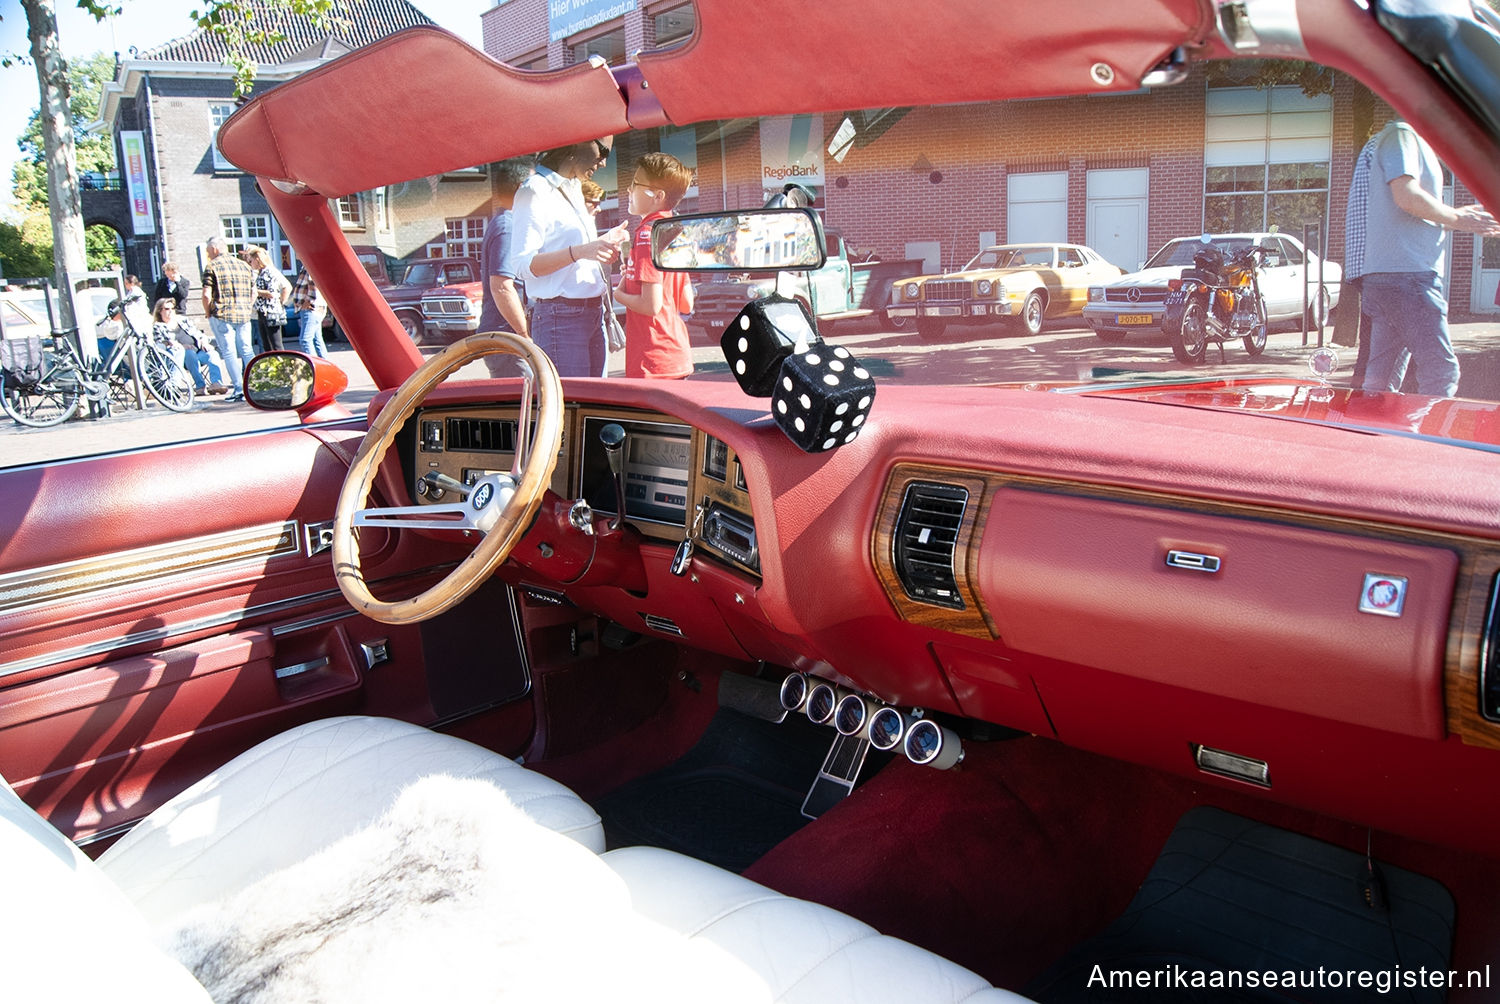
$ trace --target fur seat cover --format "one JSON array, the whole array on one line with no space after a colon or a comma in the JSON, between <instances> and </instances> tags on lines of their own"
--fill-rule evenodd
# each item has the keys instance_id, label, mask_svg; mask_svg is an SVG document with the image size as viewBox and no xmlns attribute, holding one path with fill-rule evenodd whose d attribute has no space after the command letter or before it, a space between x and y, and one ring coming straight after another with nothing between
<instances>
[{"instance_id":1,"label":"fur seat cover","mask_svg":"<svg viewBox=\"0 0 1500 1004\"><path fill-rule=\"evenodd\" d=\"M711 944L689 939L635 913L623 881L591 851L531 820L486 781L437 776L423 779L406 788L385 816L299 863L274 873L226 899L192 910L161 935L168 950L193 972L219 1004L451 1001L769 1001L766 984L747 966Z\"/></svg>"}]
</instances>

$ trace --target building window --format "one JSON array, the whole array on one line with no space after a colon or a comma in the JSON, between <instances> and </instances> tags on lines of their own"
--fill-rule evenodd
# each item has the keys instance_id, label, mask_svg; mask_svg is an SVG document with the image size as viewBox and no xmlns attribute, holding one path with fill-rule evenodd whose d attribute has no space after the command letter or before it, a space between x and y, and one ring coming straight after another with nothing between
<instances>
[{"instance_id":1,"label":"building window","mask_svg":"<svg viewBox=\"0 0 1500 1004\"><path fill-rule=\"evenodd\" d=\"M1204 228L1209 232L1264 231L1272 225L1299 236L1306 225L1323 226L1327 220L1332 127L1332 95L1307 96L1296 86L1278 86L1261 89L1242 87L1209 88L1206 103Z\"/></svg>"},{"instance_id":2,"label":"building window","mask_svg":"<svg viewBox=\"0 0 1500 1004\"><path fill-rule=\"evenodd\" d=\"M216 171L238 171L236 167L221 154L217 143L217 134L219 129L233 113L236 107L231 103L215 103L209 104L209 109L211 128L211 142L214 167Z\"/></svg>"},{"instance_id":3,"label":"building window","mask_svg":"<svg viewBox=\"0 0 1500 1004\"><path fill-rule=\"evenodd\" d=\"M626 60L625 41L623 27L575 44L572 49L574 63L586 62L593 56L600 56L608 65L622 65Z\"/></svg>"},{"instance_id":4,"label":"building window","mask_svg":"<svg viewBox=\"0 0 1500 1004\"><path fill-rule=\"evenodd\" d=\"M267 247L270 242L270 216L261 214L230 216L221 217L221 235L225 238L228 252L237 254L246 247L252 245Z\"/></svg>"},{"instance_id":5,"label":"building window","mask_svg":"<svg viewBox=\"0 0 1500 1004\"><path fill-rule=\"evenodd\" d=\"M658 13L653 16L655 47L659 49L669 48L687 41L693 33L696 21L695 12L692 6L688 4Z\"/></svg>"},{"instance_id":6,"label":"building window","mask_svg":"<svg viewBox=\"0 0 1500 1004\"><path fill-rule=\"evenodd\" d=\"M445 235L444 250L447 257L469 257L480 258L482 250L484 229L486 221L484 217L470 217L466 218L450 218L445 221Z\"/></svg>"},{"instance_id":7,"label":"building window","mask_svg":"<svg viewBox=\"0 0 1500 1004\"><path fill-rule=\"evenodd\" d=\"M230 253L237 254L246 247L252 245L263 247L267 250L271 261L277 264L284 273L293 273L298 265L297 259L290 245L275 227L271 216L264 214L249 214L245 215L221 217L220 232Z\"/></svg>"},{"instance_id":8,"label":"building window","mask_svg":"<svg viewBox=\"0 0 1500 1004\"><path fill-rule=\"evenodd\" d=\"M659 132L658 144L661 152L672 155L693 172L693 181L685 193L685 199L698 195L697 178L698 159L697 154L697 135L696 128L692 126L681 128L662 126Z\"/></svg>"},{"instance_id":9,"label":"building window","mask_svg":"<svg viewBox=\"0 0 1500 1004\"><path fill-rule=\"evenodd\" d=\"M359 229L364 228L362 197L357 193L337 199L337 212L340 225L345 229Z\"/></svg>"},{"instance_id":10,"label":"building window","mask_svg":"<svg viewBox=\"0 0 1500 1004\"><path fill-rule=\"evenodd\" d=\"M387 189L383 187L372 190L372 200L375 223L376 228L382 231L388 231L391 227L389 209L389 198Z\"/></svg>"}]
</instances>

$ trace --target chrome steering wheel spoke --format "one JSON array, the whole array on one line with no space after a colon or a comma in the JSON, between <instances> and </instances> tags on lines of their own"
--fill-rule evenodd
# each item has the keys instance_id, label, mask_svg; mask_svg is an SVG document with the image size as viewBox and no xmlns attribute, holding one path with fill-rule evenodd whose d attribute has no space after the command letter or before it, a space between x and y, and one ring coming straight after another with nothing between
<instances>
[{"instance_id":1,"label":"chrome steering wheel spoke","mask_svg":"<svg viewBox=\"0 0 1500 1004\"><path fill-rule=\"evenodd\" d=\"M476 480L468 489L468 498L460 502L410 506L374 507L355 510L351 524L356 528L364 526L404 529L452 530L475 531L486 535L495 525L518 488L518 479L509 474L490 474Z\"/></svg>"}]
</instances>

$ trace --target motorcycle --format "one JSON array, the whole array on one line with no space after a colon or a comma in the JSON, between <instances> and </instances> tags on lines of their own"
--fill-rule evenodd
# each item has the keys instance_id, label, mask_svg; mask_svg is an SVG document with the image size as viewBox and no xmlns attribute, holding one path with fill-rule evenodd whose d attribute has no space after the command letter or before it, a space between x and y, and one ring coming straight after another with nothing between
<instances>
[{"instance_id":1,"label":"motorcycle","mask_svg":"<svg viewBox=\"0 0 1500 1004\"><path fill-rule=\"evenodd\" d=\"M1269 250L1258 245L1248 245L1227 255L1223 249L1205 239L1205 245L1195 253L1193 266L1184 268L1180 279L1169 281L1162 326L1171 341L1175 357L1182 363L1196 366L1204 361L1210 343L1217 343L1222 363L1224 341L1240 337L1248 356L1258 356L1265 348L1268 327L1266 306L1259 289L1258 267Z\"/></svg>"}]
</instances>

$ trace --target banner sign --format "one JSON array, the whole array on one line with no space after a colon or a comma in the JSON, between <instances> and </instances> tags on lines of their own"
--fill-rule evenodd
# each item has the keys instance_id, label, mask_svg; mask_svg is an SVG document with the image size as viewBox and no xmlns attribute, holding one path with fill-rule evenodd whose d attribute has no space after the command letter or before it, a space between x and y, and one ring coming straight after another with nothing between
<instances>
[{"instance_id":1,"label":"banner sign","mask_svg":"<svg viewBox=\"0 0 1500 1004\"><path fill-rule=\"evenodd\" d=\"M637 9L637 0L548 0L549 41L559 41L595 25L605 22Z\"/></svg>"},{"instance_id":2,"label":"banner sign","mask_svg":"<svg viewBox=\"0 0 1500 1004\"><path fill-rule=\"evenodd\" d=\"M122 170L131 211L133 230L136 235L155 234L155 230L146 165L146 150L142 131L122 131L120 135L123 159Z\"/></svg>"},{"instance_id":3,"label":"banner sign","mask_svg":"<svg viewBox=\"0 0 1500 1004\"><path fill-rule=\"evenodd\" d=\"M796 183L814 189L824 186L823 147L823 119L821 115L794 115L765 118L760 122L760 133L763 189L769 192L780 192L786 183Z\"/></svg>"}]
</instances>

